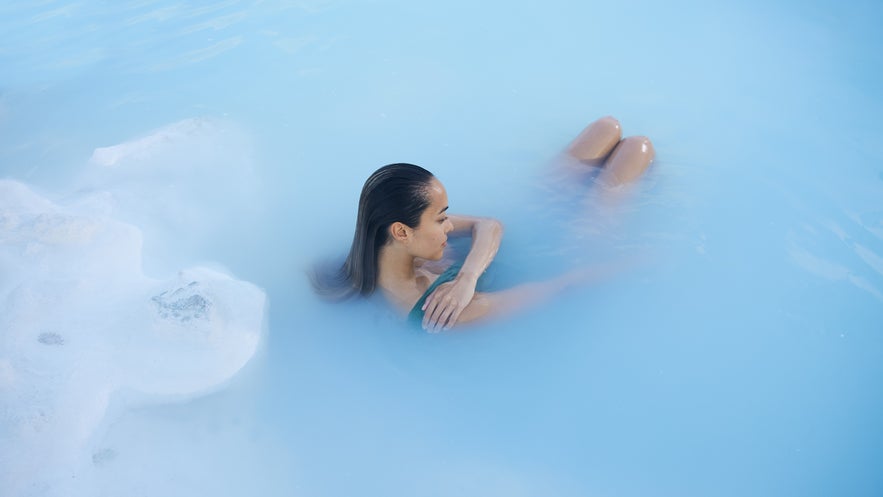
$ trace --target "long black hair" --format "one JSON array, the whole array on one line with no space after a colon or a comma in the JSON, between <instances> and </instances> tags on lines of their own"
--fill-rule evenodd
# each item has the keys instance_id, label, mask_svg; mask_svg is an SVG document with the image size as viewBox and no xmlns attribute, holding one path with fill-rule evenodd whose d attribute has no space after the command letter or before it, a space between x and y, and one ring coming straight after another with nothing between
<instances>
[{"instance_id":1,"label":"long black hair","mask_svg":"<svg viewBox=\"0 0 883 497\"><path fill-rule=\"evenodd\" d=\"M412 164L396 163L381 167L367 179L361 191L354 237L348 256L342 266L331 272L316 270L311 279L316 292L326 298L337 300L359 294L366 296L375 291L378 271L378 257L381 247L389 241L389 227L395 222L400 222L415 229L419 224L421 216L430 203L428 188L434 176L424 168Z\"/></svg>"}]
</instances>

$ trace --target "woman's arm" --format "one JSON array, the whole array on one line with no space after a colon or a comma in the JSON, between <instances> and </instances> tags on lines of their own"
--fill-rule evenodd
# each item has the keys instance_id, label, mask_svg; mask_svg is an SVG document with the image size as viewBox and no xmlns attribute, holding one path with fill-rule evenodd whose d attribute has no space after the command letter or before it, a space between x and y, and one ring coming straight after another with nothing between
<instances>
[{"instance_id":1,"label":"woman's arm","mask_svg":"<svg viewBox=\"0 0 883 497\"><path fill-rule=\"evenodd\" d=\"M478 279L490 265L499 248L503 232L502 222L491 218L451 215L449 219L453 225L453 233L471 233L472 243L470 250L456 278L450 283L438 287L426 300L422 308L424 312L423 328L436 331L442 327L449 328L457 322L461 313L473 300Z\"/></svg>"},{"instance_id":2,"label":"woman's arm","mask_svg":"<svg viewBox=\"0 0 883 497\"><path fill-rule=\"evenodd\" d=\"M472 281L474 287L477 280L490 265L498 251L503 233L503 226L501 222L492 218L450 215L449 219L454 226L453 233L471 232L472 244L469 252L458 275L458 279L466 279Z\"/></svg>"},{"instance_id":3,"label":"woman's arm","mask_svg":"<svg viewBox=\"0 0 883 497\"><path fill-rule=\"evenodd\" d=\"M502 291L483 293L476 293L471 301L462 311L456 324L474 321L511 314L516 311L523 310L528 307L540 304L573 287L603 280L641 262L641 259L624 259L619 261L572 270L552 279L540 282L526 283ZM442 327L439 326L427 329L432 332L441 331ZM448 329L456 323L446 324L442 321L443 329ZM454 283L450 282L440 285L439 289Z\"/></svg>"},{"instance_id":4,"label":"woman's arm","mask_svg":"<svg viewBox=\"0 0 883 497\"><path fill-rule=\"evenodd\" d=\"M526 283L501 291L476 294L471 302L460 315L459 323L464 323L499 316L507 315L534 305L540 304L559 294L575 284L591 279L591 275L584 270L572 273L568 273L548 281Z\"/></svg>"}]
</instances>

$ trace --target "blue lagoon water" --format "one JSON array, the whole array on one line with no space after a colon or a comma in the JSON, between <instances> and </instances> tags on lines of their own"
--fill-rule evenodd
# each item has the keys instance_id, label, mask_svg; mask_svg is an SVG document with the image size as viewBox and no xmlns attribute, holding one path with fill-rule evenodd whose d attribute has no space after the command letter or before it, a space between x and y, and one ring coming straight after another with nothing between
<instances>
[{"instance_id":1,"label":"blue lagoon water","mask_svg":"<svg viewBox=\"0 0 883 497\"><path fill-rule=\"evenodd\" d=\"M108 495L505 496L877 496L883 493L883 155L881 149L883 6L876 2L571 2L239 1L193 4L166 1L100 2L15 1L0 7L0 495L31 496ZM369 172L391 161L421 163L446 183L453 212L499 217L508 229L491 276L499 288L588 264L627 264L622 272L513 317L453 334L430 335L404 329L375 301L325 305L312 295L303 271L317 260L343 256L352 235L358 192ZM649 135L658 158L643 179L614 204L600 200L589 181L554 182L549 163L588 122L607 113L619 118L626 134Z\"/></svg>"}]
</instances>

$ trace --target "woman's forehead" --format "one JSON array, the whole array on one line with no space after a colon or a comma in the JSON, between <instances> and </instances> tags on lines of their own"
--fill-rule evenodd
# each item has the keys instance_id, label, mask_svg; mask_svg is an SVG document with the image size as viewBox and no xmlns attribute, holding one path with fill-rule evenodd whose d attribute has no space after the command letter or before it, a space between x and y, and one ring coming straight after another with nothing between
<instances>
[{"instance_id":1,"label":"woman's forehead","mask_svg":"<svg viewBox=\"0 0 883 497\"><path fill-rule=\"evenodd\" d=\"M436 204L440 203L447 204L447 196L446 191L444 187L441 182L434 178L429 184L427 189L429 196L431 204Z\"/></svg>"}]
</instances>

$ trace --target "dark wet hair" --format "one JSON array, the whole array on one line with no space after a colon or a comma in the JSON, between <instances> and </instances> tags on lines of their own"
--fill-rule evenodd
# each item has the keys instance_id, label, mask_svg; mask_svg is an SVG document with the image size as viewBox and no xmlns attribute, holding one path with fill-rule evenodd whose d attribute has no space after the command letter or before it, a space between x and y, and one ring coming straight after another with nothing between
<instances>
[{"instance_id":1,"label":"dark wet hair","mask_svg":"<svg viewBox=\"0 0 883 497\"><path fill-rule=\"evenodd\" d=\"M412 164L396 163L381 167L367 179L361 191L354 237L350 251L343 265L336 270L329 271L315 270L311 279L316 292L326 298L337 300L359 294L367 296L375 290L378 271L378 258L381 247L389 241L389 227L395 222L400 222L415 229L419 224L421 216L430 203L428 187L434 176L424 168Z\"/></svg>"}]
</instances>

